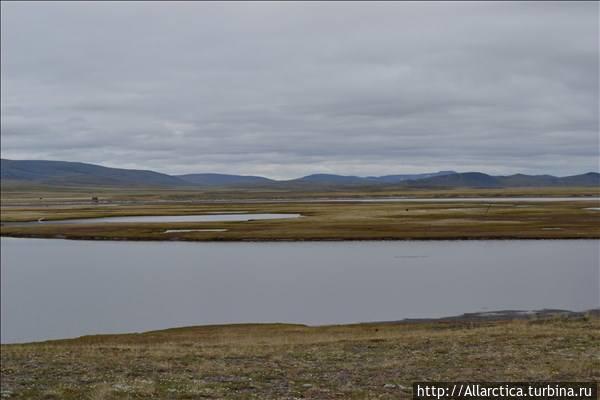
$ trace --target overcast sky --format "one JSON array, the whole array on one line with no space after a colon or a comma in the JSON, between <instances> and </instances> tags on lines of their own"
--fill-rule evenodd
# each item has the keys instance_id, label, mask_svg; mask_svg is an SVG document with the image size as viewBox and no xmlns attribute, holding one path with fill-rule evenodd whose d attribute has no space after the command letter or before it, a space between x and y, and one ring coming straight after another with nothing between
<instances>
[{"instance_id":1,"label":"overcast sky","mask_svg":"<svg viewBox=\"0 0 600 400\"><path fill-rule=\"evenodd\" d=\"M348 3L236 2L218 3L102 2L1 2L1 154L3 158L83 161L117 167L153 169L169 173L215 172L263 175L276 178L290 178L317 172L366 175L420 172L447 169L505 174L519 172L565 175L599 170L599 7L597 2L467 3Z\"/></svg>"}]
</instances>

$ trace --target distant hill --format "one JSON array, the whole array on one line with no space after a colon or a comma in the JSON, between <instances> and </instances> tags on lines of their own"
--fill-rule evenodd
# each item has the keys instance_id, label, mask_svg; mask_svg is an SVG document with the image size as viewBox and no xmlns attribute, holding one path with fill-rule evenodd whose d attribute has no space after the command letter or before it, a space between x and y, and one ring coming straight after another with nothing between
<instances>
[{"instance_id":1,"label":"distant hill","mask_svg":"<svg viewBox=\"0 0 600 400\"><path fill-rule=\"evenodd\" d=\"M86 185L107 186L186 186L188 183L176 177L148 170L141 170L110 168L97 165L77 162L30 160L15 160L1 159L0 176L3 181L7 181L66 186Z\"/></svg>"},{"instance_id":2,"label":"distant hill","mask_svg":"<svg viewBox=\"0 0 600 400\"><path fill-rule=\"evenodd\" d=\"M376 181L377 183L393 184L411 180L419 180L438 176L442 176L456 174L458 173L454 171L440 171L432 173L410 174L406 174L388 175L377 177L368 177L367 179Z\"/></svg>"},{"instance_id":3,"label":"distant hill","mask_svg":"<svg viewBox=\"0 0 600 400\"><path fill-rule=\"evenodd\" d=\"M559 182L558 184L562 186L600 186L600 174L593 172L588 172L588 173L577 175L562 177L558 178Z\"/></svg>"},{"instance_id":4,"label":"distant hill","mask_svg":"<svg viewBox=\"0 0 600 400\"><path fill-rule=\"evenodd\" d=\"M488 188L503 187L498 177L493 176L478 172L468 172L466 173L457 173L427 178L416 180L412 180L405 182L406 185L411 186L434 187L475 187Z\"/></svg>"},{"instance_id":5,"label":"distant hill","mask_svg":"<svg viewBox=\"0 0 600 400\"><path fill-rule=\"evenodd\" d=\"M77 162L29 160L13 160L1 159L1 178L3 184L14 183L40 184L62 186L91 186L184 187L202 187L273 188L307 190L314 188L320 190L342 187L414 187L421 188L462 187L485 188L562 186L600 186L600 174L593 172L573 176L559 177L548 175L530 175L518 174L507 176L494 176L479 172L458 173L453 171L444 171L420 174L405 174L363 177L328 174L315 174L291 180L275 180L257 176L234 175L210 173L187 174L174 176L148 170L141 170L110 168L97 165Z\"/></svg>"},{"instance_id":6,"label":"distant hill","mask_svg":"<svg viewBox=\"0 0 600 400\"><path fill-rule=\"evenodd\" d=\"M536 185L549 186L556 186L559 182L560 178L550 175L536 175L514 174L516 175L505 176L499 177L499 182L506 186L516 187Z\"/></svg>"},{"instance_id":7,"label":"distant hill","mask_svg":"<svg viewBox=\"0 0 600 400\"><path fill-rule=\"evenodd\" d=\"M250 176L234 175L211 173L200 173L196 174L175 175L178 178L193 185L208 186L251 186L270 185L275 183L278 181L258 176Z\"/></svg>"},{"instance_id":8,"label":"distant hill","mask_svg":"<svg viewBox=\"0 0 600 400\"><path fill-rule=\"evenodd\" d=\"M477 188L524 187L549 187L572 186L600 186L600 174L593 172L578 175L563 177L557 177L549 175L529 175L519 174L507 176L493 176L478 172L469 172L465 173L458 173L405 182L408 186L425 187L470 187Z\"/></svg>"},{"instance_id":9,"label":"distant hill","mask_svg":"<svg viewBox=\"0 0 600 400\"><path fill-rule=\"evenodd\" d=\"M337 175L331 174L315 174L296 179L286 181L287 183L296 184L307 184L328 185L332 186L341 185L392 185L411 180L418 180L427 178L452 174L457 174L453 171L439 171L441 172L417 174L409 174L387 175L378 177L374 176L365 177Z\"/></svg>"},{"instance_id":10,"label":"distant hill","mask_svg":"<svg viewBox=\"0 0 600 400\"><path fill-rule=\"evenodd\" d=\"M366 178L362 178L355 176L348 176L329 174L314 174L306 176L299 178L285 181L286 184L299 185L297 184L306 185L328 185L332 186L347 185L354 185L367 183Z\"/></svg>"}]
</instances>

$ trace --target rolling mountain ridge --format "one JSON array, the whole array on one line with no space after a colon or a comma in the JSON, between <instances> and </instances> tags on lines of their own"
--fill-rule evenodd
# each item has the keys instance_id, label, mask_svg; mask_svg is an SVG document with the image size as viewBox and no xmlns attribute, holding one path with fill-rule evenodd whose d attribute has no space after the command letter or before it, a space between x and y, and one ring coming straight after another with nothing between
<instances>
[{"instance_id":1,"label":"rolling mountain ridge","mask_svg":"<svg viewBox=\"0 0 600 400\"><path fill-rule=\"evenodd\" d=\"M494 176L478 172L468 172L464 173L458 173L405 182L411 186L422 187L466 187L489 188L516 187L549 187L572 186L600 186L600 174L593 172L578 175L562 177L557 177L549 175L530 175L518 174L506 176Z\"/></svg>"},{"instance_id":2,"label":"rolling mountain ridge","mask_svg":"<svg viewBox=\"0 0 600 400\"><path fill-rule=\"evenodd\" d=\"M40 184L73 186L80 185L119 186L187 186L189 183L176 177L148 170L140 170L112 168L92 164L76 162L38 160L16 160L0 159L0 178L5 181L36 183Z\"/></svg>"},{"instance_id":3,"label":"rolling mountain ridge","mask_svg":"<svg viewBox=\"0 0 600 400\"><path fill-rule=\"evenodd\" d=\"M267 185L276 183L277 181L268 178L257 176L234 175L211 173L200 173L196 174L192 174L176 175L176 177L190 184L204 186L221 186L225 185L230 186L235 186L239 185L243 186L248 185Z\"/></svg>"},{"instance_id":4,"label":"rolling mountain ridge","mask_svg":"<svg viewBox=\"0 0 600 400\"><path fill-rule=\"evenodd\" d=\"M216 187L305 189L313 187L317 189L325 189L329 187L395 186L425 188L465 187L482 188L559 186L600 186L600 174L593 172L573 176L559 177L548 175L532 175L518 174L506 176L494 176L479 172L470 172L460 173L452 171L441 171L433 173L388 175L377 177L373 176L365 177L328 174L315 174L291 180L275 180L263 177L209 173L170 175L148 170L112 168L92 164L77 162L34 160L15 160L1 159L0 176L3 184L20 183L66 186L93 186L176 187Z\"/></svg>"}]
</instances>

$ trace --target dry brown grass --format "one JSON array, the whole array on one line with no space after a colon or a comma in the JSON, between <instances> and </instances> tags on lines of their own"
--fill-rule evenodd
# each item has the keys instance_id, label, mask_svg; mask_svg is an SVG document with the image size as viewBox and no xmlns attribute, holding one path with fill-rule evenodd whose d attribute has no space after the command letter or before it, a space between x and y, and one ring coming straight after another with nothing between
<instances>
[{"instance_id":1,"label":"dry brown grass","mask_svg":"<svg viewBox=\"0 0 600 400\"><path fill-rule=\"evenodd\" d=\"M2 346L2 390L12 392L12 398L48 398L49 392L66 399L134 399L253 398L274 399L299 397L328 399L367 398L409 398L411 382L419 380L464 380L507 381L511 380L594 381L600 379L600 320L597 316L579 319L554 319L499 322L451 322L347 325L343 326L309 327L298 325L232 325L183 328L138 334L97 336L35 344ZM395 388L383 387L392 383Z\"/></svg>"},{"instance_id":2,"label":"dry brown grass","mask_svg":"<svg viewBox=\"0 0 600 400\"><path fill-rule=\"evenodd\" d=\"M2 236L41 237L61 237L73 239L160 240L191 240L196 241L217 240L336 240L442 239L538 238L600 238L600 212L585 209L600 206L596 200L584 201L508 203L465 202L433 203L429 202L401 203L317 203L195 204L127 205L109 206L105 205L78 207L67 206L37 207L29 206L2 208L2 222L44 219L49 221L55 219L82 218L131 215L166 215L197 214L233 211L268 213L301 213L303 218L238 222L152 223L87 224L67 225L38 224L18 226L5 224L1 229ZM227 229L227 232L185 232L163 233L168 229Z\"/></svg>"},{"instance_id":3,"label":"dry brown grass","mask_svg":"<svg viewBox=\"0 0 600 400\"><path fill-rule=\"evenodd\" d=\"M429 189L372 187L367 189L355 188L342 188L291 190L246 189L179 189L157 188L122 188L80 187L14 186L3 184L0 199L2 206L29 204L46 206L54 204L89 204L92 196L98 196L102 201L121 202L135 202L139 203L161 201L187 201L253 199L310 199L334 197L356 198L371 197L399 197L403 196L425 198L474 197L531 196L600 196L600 187L546 187L498 188L494 189L476 188Z\"/></svg>"}]
</instances>

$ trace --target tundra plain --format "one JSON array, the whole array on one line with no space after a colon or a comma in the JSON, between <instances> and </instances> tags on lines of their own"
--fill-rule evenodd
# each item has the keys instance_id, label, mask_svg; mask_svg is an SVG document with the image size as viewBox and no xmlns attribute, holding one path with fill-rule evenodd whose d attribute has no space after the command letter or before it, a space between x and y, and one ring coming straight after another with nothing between
<instances>
[{"instance_id":1,"label":"tundra plain","mask_svg":"<svg viewBox=\"0 0 600 400\"><path fill-rule=\"evenodd\" d=\"M600 217L598 196L600 189L592 188L453 189L449 190L423 190L367 192L357 191L313 192L232 191L134 190L93 188L89 189L68 189L48 191L41 188L2 190L1 236L112 240L259 241L266 240L398 240L421 239L553 239L600 238ZM52 220L121 216L178 215L215 214L220 213L300 213L302 218L229 222L129 223L51 224ZM576 197L578 201L518 201L518 197ZM514 197L515 201L460 201L460 198L493 198ZM415 198L419 201L402 202L383 200L398 197ZM45 223L33 224L15 223L41 220ZM365 202L365 198L378 199L378 202ZM189 230L167 233L166 230ZM341 198L344 202L330 202Z\"/></svg>"},{"instance_id":2,"label":"tundra plain","mask_svg":"<svg viewBox=\"0 0 600 400\"><path fill-rule=\"evenodd\" d=\"M599 381L600 318L594 313L510 319L466 319L317 326L282 324L252 324L186 327L143 333L89 336L73 339L1 346L2 398L87 399L283 399L302 398L323 399L410 398L412 381L432 380L509 381ZM334 192L291 193L218 191L205 192L170 190L59 189L21 188L2 191L2 236L113 240L164 240L209 241L474 239L555 239L600 238L600 217L597 188L565 189L477 189L430 191ZM302 218L237 222L51 224L51 220L134 215L195 215L223 212L274 213L301 213ZM433 202L429 198L486 197L578 197L578 201L463 201ZM410 202L327 202L330 198L360 199L376 197L408 196L424 199ZM203 228L212 231L184 231Z\"/></svg>"}]
</instances>

